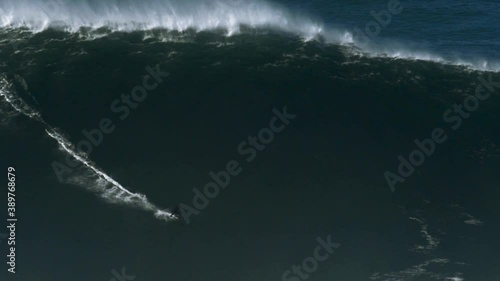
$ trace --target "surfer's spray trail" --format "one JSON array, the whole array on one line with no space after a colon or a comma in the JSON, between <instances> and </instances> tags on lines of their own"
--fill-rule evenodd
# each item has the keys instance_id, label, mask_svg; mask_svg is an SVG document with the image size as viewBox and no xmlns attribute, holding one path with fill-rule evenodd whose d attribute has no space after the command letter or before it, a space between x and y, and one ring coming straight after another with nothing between
<instances>
[{"instance_id":1,"label":"surfer's spray trail","mask_svg":"<svg viewBox=\"0 0 500 281\"><path fill-rule=\"evenodd\" d=\"M39 112L28 104L18 95L16 95L12 84L4 77L0 76L0 95L15 111L28 117L44 125L46 133L57 142L61 151L71 156L85 167L91 172L91 177L96 178L91 181L73 178L70 182L78 184L89 190L97 193L109 202L130 206L154 213L155 217L167 221L176 220L177 216L167 211L162 210L150 202L143 194L131 192L107 174L100 168L84 153L77 151L76 147L68 140L60 130L51 126L44 120Z\"/></svg>"}]
</instances>

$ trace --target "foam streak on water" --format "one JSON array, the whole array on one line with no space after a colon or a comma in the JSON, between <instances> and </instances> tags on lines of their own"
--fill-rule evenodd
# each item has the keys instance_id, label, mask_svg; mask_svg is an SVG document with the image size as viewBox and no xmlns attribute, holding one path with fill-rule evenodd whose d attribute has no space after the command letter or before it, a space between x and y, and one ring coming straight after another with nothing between
<instances>
[{"instance_id":1,"label":"foam streak on water","mask_svg":"<svg viewBox=\"0 0 500 281\"><path fill-rule=\"evenodd\" d=\"M177 220L176 216L169 212L160 209L149 201L146 196L139 193L134 193L128 190L98 167L94 162L89 159L87 155L78 152L70 141L65 138L63 133L54 128L44 121L40 113L27 104L24 100L15 94L11 84L3 77L0 77L0 96L14 109L18 112L26 116L43 124L46 128L46 133L59 144L60 150L70 155L84 166L89 169L97 176L97 180L92 182L93 187L85 184L81 185L90 191L96 191L104 198L108 201L114 203L122 204L135 207L154 213L155 217L166 221Z\"/></svg>"}]
</instances>

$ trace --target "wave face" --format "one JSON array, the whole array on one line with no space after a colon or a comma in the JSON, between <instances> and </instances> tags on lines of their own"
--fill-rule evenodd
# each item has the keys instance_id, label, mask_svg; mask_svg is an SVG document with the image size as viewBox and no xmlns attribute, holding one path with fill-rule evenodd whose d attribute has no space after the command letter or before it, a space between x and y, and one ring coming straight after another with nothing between
<instances>
[{"instance_id":1,"label":"wave face","mask_svg":"<svg viewBox=\"0 0 500 281\"><path fill-rule=\"evenodd\" d=\"M172 280L224 280L231 276L245 276L247 280L279 280L281 273L298 260L282 245L296 245L301 239L311 247L316 235L353 247L368 246L359 259L342 249L332 257L331 272L319 272L313 277L329 276L328 280L424 280L429 281L498 280L498 232L491 233L499 215L500 149L500 74L474 70L495 69L493 60L466 60L436 51L387 40L362 45L329 27L287 8L262 1L252 2L150 1L72 2L47 13L32 1L0 0L2 23L0 30L0 134L4 157L21 167L23 208L25 233L44 233L31 236L30 245L48 245L25 257L33 257L33 268L23 280L72 280L75 271L88 272L88 253L100 252L99 264L87 280L104 280L108 265L102 262L125 258L130 252L139 258L132 274L149 281L168 273ZM426 144L439 127L446 133L447 141L433 146L431 153L404 183L399 183L391 194L383 173L388 170L398 174L399 156L407 159ZM273 123L272 109L285 107L295 118L260 149L255 148L255 160L249 161L251 154L241 154L238 145L264 133ZM209 206L193 189L204 190L232 159L241 164L242 172L228 180L217 198L210 198ZM126 100L145 80L146 68L155 66L170 74L140 101ZM174 215L157 206L174 206L180 203L203 209L189 217L193 224L182 228L155 218L170 220ZM83 250L81 268L71 266L54 271L52 258L46 267L36 258L49 252L67 260L66 252ZM105 117L117 128L103 135L102 142L86 153L78 150L80 140L90 140L83 131L97 129ZM210 266L215 253L220 256L249 253L229 271ZM62 175L64 184L58 181L50 163L67 163L67 156L81 165ZM472 98L483 80L495 86L495 93L475 104ZM282 253L261 262L270 268L247 268L261 252ZM92 207L99 196L109 203ZM185 261L195 268L186 276ZM184 249L202 249L192 256ZM482 248L487 238L496 243ZM334 266L351 260L353 266ZM126 247L113 252L110 247L122 245ZM342 1L314 0L330 4ZM53 241L61 241L61 247L54 247ZM457 251L452 245L467 245ZM253 243L241 243L242 237Z\"/></svg>"}]
</instances>

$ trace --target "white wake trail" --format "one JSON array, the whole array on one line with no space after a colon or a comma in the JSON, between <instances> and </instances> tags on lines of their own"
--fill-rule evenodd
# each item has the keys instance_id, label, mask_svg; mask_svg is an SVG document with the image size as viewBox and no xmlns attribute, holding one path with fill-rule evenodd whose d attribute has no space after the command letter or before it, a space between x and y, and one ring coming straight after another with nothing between
<instances>
[{"instance_id":1,"label":"white wake trail","mask_svg":"<svg viewBox=\"0 0 500 281\"><path fill-rule=\"evenodd\" d=\"M106 199L110 202L115 203L122 204L138 208L146 211L153 212L156 218L167 221L178 220L178 217L174 214L159 208L150 202L145 195L131 192L107 174L101 169L84 154L78 152L73 144L60 132L45 122L40 113L27 104L22 98L14 94L12 86L5 77L0 77L0 95L15 111L41 123L46 127L45 132L52 138L58 142L60 150L70 155L84 166L91 170L98 178L92 187L82 184L86 189L100 193L100 196Z\"/></svg>"}]
</instances>

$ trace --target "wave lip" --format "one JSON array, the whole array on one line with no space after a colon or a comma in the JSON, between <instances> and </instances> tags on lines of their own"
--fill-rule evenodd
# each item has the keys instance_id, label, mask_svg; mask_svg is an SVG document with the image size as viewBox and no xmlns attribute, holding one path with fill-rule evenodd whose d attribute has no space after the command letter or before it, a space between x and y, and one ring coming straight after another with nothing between
<instances>
[{"instance_id":1,"label":"wave lip","mask_svg":"<svg viewBox=\"0 0 500 281\"><path fill-rule=\"evenodd\" d=\"M0 28L26 28L35 33L51 28L61 29L68 32L77 33L84 28L97 29L104 28L114 31L127 32L160 29L180 32L191 31L224 30L228 36L242 32L242 27L273 29L297 35L306 40L321 39L327 43L354 46L353 52L371 57L385 57L397 59L430 61L442 64L462 66L474 70L499 72L500 62L479 58L467 58L418 50L397 42L386 40L364 43L354 37L352 32L323 25L320 20L314 20L310 17L293 12L285 7L262 0L249 1L243 0L116 0L103 1L97 0L2 0L0 4Z\"/></svg>"},{"instance_id":2,"label":"wave lip","mask_svg":"<svg viewBox=\"0 0 500 281\"><path fill-rule=\"evenodd\" d=\"M74 33L83 27L98 28L106 27L118 31L148 30L160 28L176 31L184 31L191 29L198 31L218 29L224 29L230 34L238 33L241 26L260 27L269 27L299 34L305 37L313 37L322 32L322 25L299 15L294 14L283 7L263 1L221 0L210 1L194 0L189 1L169 0L155 0L135 1L131 0L113 1L102 1L84 0L76 2L65 2L68 0L52 0L47 2L40 0L5 0L0 3L0 27L20 28L25 27L35 32L39 32L51 27L57 27Z\"/></svg>"}]
</instances>

